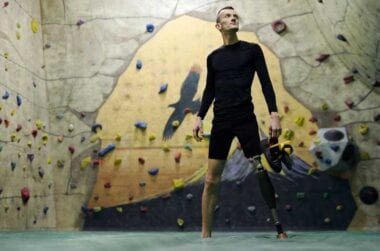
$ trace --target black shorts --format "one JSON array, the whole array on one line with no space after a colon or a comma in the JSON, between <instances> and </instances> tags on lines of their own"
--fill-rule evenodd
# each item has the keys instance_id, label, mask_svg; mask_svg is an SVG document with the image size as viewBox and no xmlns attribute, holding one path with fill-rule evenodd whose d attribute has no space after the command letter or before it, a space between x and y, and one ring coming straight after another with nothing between
<instances>
[{"instance_id":1,"label":"black shorts","mask_svg":"<svg viewBox=\"0 0 380 251\"><path fill-rule=\"evenodd\" d=\"M262 153L260 146L260 140L257 121L255 117L254 117L240 121L232 121L213 123L211 131L209 147L209 159L213 159L226 160L227 158L232 141L235 136L237 137L243 150L245 156L248 158L259 155Z\"/></svg>"}]
</instances>

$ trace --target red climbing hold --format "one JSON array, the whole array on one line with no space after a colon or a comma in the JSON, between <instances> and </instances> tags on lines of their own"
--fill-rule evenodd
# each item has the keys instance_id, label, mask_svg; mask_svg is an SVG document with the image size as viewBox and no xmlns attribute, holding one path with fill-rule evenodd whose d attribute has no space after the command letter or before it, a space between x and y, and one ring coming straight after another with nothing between
<instances>
[{"instance_id":1,"label":"red climbing hold","mask_svg":"<svg viewBox=\"0 0 380 251\"><path fill-rule=\"evenodd\" d=\"M141 157L140 158L139 156L138 161L142 166L145 162L145 159Z\"/></svg>"},{"instance_id":2,"label":"red climbing hold","mask_svg":"<svg viewBox=\"0 0 380 251\"><path fill-rule=\"evenodd\" d=\"M354 81L354 76L352 75L348 76L347 76L343 78L345 84L348 84Z\"/></svg>"},{"instance_id":3,"label":"red climbing hold","mask_svg":"<svg viewBox=\"0 0 380 251\"><path fill-rule=\"evenodd\" d=\"M8 128L10 123L7 119L4 119L4 124L6 128Z\"/></svg>"},{"instance_id":4,"label":"red climbing hold","mask_svg":"<svg viewBox=\"0 0 380 251\"><path fill-rule=\"evenodd\" d=\"M68 149L71 154L74 154L75 150L76 149L72 146L69 146Z\"/></svg>"},{"instance_id":5,"label":"red climbing hold","mask_svg":"<svg viewBox=\"0 0 380 251\"><path fill-rule=\"evenodd\" d=\"M318 121L316 117L313 116L309 118L309 121L313 123L317 122Z\"/></svg>"},{"instance_id":6,"label":"red climbing hold","mask_svg":"<svg viewBox=\"0 0 380 251\"><path fill-rule=\"evenodd\" d=\"M287 113L289 112L289 107L290 106L286 105L284 107L284 112Z\"/></svg>"},{"instance_id":7,"label":"red climbing hold","mask_svg":"<svg viewBox=\"0 0 380 251\"><path fill-rule=\"evenodd\" d=\"M185 108L184 111L185 114L192 113L192 110L189 108Z\"/></svg>"},{"instance_id":8,"label":"red climbing hold","mask_svg":"<svg viewBox=\"0 0 380 251\"><path fill-rule=\"evenodd\" d=\"M30 197L30 192L28 188L24 187L25 188L22 188L20 192L21 192L21 197L24 204L26 204L28 201Z\"/></svg>"},{"instance_id":9,"label":"red climbing hold","mask_svg":"<svg viewBox=\"0 0 380 251\"><path fill-rule=\"evenodd\" d=\"M181 154L179 151L177 154L176 152L175 158L175 162L178 163L179 163L181 158Z\"/></svg>"},{"instance_id":10,"label":"red climbing hold","mask_svg":"<svg viewBox=\"0 0 380 251\"><path fill-rule=\"evenodd\" d=\"M8 0L7 2L4 2L3 7L4 8L8 6L9 4Z\"/></svg>"},{"instance_id":11,"label":"red climbing hold","mask_svg":"<svg viewBox=\"0 0 380 251\"><path fill-rule=\"evenodd\" d=\"M99 166L100 162L99 160L93 160L92 162L92 166L95 167Z\"/></svg>"},{"instance_id":12,"label":"red climbing hold","mask_svg":"<svg viewBox=\"0 0 380 251\"><path fill-rule=\"evenodd\" d=\"M277 21L272 22L272 29L278 34L279 34L283 33L286 29L287 27L285 23L281 20L277 20Z\"/></svg>"},{"instance_id":13,"label":"red climbing hold","mask_svg":"<svg viewBox=\"0 0 380 251\"><path fill-rule=\"evenodd\" d=\"M111 188L111 182L107 182L104 184L104 188L109 189Z\"/></svg>"},{"instance_id":14,"label":"red climbing hold","mask_svg":"<svg viewBox=\"0 0 380 251\"><path fill-rule=\"evenodd\" d=\"M341 121L341 117L338 113L334 118L334 121L338 122Z\"/></svg>"},{"instance_id":15,"label":"red climbing hold","mask_svg":"<svg viewBox=\"0 0 380 251\"><path fill-rule=\"evenodd\" d=\"M301 147L305 146L304 145L304 142L302 141L300 142L299 142L298 146Z\"/></svg>"},{"instance_id":16,"label":"red climbing hold","mask_svg":"<svg viewBox=\"0 0 380 251\"><path fill-rule=\"evenodd\" d=\"M38 130L37 129L33 129L31 133L34 138L37 136Z\"/></svg>"},{"instance_id":17,"label":"red climbing hold","mask_svg":"<svg viewBox=\"0 0 380 251\"><path fill-rule=\"evenodd\" d=\"M321 62L325 61L328 57L329 59L330 54L320 54L320 55L317 59L316 57L316 61Z\"/></svg>"},{"instance_id":18,"label":"red climbing hold","mask_svg":"<svg viewBox=\"0 0 380 251\"><path fill-rule=\"evenodd\" d=\"M354 102L352 100L348 99L344 101L346 102L345 103L349 109L352 109L354 105Z\"/></svg>"},{"instance_id":19,"label":"red climbing hold","mask_svg":"<svg viewBox=\"0 0 380 251\"><path fill-rule=\"evenodd\" d=\"M317 133L316 130L312 129L309 131L309 135L315 135Z\"/></svg>"}]
</instances>

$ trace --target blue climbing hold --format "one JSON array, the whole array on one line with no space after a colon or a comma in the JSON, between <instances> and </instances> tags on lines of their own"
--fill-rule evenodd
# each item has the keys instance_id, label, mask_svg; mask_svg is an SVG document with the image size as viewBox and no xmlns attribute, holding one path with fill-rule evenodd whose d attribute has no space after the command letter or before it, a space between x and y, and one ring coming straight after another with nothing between
<instances>
[{"instance_id":1,"label":"blue climbing hold","mask_svg":"<svg viewBox=\"0 0 380 251\"><path fill-rule=\"evenodd\" d=\"M340 146L338 145L331 145L330 147L334 152L338 152L340 148Z\"/></svg>"},{"instance_id":2,"label":"blue climbing hold","mask_svg":"<svg viewBox=\"0 0 380 251\"><path fill-rule=\"evenodd\" d=\"M43 209L43 213L46 215L49 209L49 207L45 206Z\"/></svg>"},{"instance_id":3,"label":"blue climbing hold","mask_svg":"<svg viewBox=\"0 0 380 251\"><path fill-rule=\"evenodd\" d=\"M138 121L135 123L135 127L139 129L145 130L147 127L147 123L143 121Z\"/></svg>"},{"instance_id":4,"label":"blue climbing hold","mask_svg":"<svg viewBox=\"0 0 380 251\"><path fill-rule=\"evenodd\" d=\"M331 165L332 162L330 158L329 160L328 158L324 160L325 164L330 165Z\"/></svg>"},{"instance_id":5,"label":"blue climbing hold","mask_svg":"<svg viewBox=\"0 0 380 251\"><path fill-rule=\"evenodd\" d=\"M153 32L155 27L154 26L154 25L150 23L146 25L146 31L150 33L152 33Z\"/></svg>"},{"instance_id":6,"label":"blue climbing hold","mask_svg":"<svg viewBox=\"0 0 380 251\"><path fill-rule=\"evenodd\" d=\"M159 168L153 168L149 170L148 173L153 176L157 175L159 171Z\"/></svg>"},{"instance_id":7,"label":"blue climbing hold","mask_svg":"<svg viewBox=\"0 0 380 251\"><path fill-rule=\"evenodd\" d=\"M141 60L137 60L136 64L136 68L139 69L141 69L143 65L143 64Z\"/></svg>"},{"instance_id":8,"label":"blue climbing hold","mask_svg":"<svg viewBox=\"0 0 380 251\"><path fill-rule=\"evenodd\" d=\"M13 172L16 167L16 162L15 161L11 161L11 168Z\"/></svg>"},{"instance_id":9,"label":"blue climbing hold","mask_svg":"<svg viewBox=\"0 0 380 251\"><path fill-rule=\"evenodd\" d=\"M97 123L98 124L93 124L91 128L91 131L95 133L97 133L98 129L101 130L103 129L102 125Z\"/></svg>"},{"instance_id":10,"label":"blue climbing hold","mask_svg":"<svg viewBox=\"0 0 380 251\"><path fill-rule=\"evenodd\" d=\"M21 106L22 102L22 100L20 96L18 94L16 97L18 107L19 106Z\"/></svg>"},{"instance_id":11,"label":"blue climbing hold","mask_svg":"<svg viewBox=\"0 0 380 251\"><path fill-rule=\"evenodd\" d=\"M165 83L160 86L159 94L166 92L166 91L168 87L168 83Z\"/></svg>"},{"instance_id":12,"label":"blue climbing hold","mask_svg":"<svg viewBox=\"0 0 380 251\"><path fill-rule=\"evenodd\" d=\"M8 91L5 91L4 95L1 97L4 99L8 99L10 95Z\"/></svg>"},{"instance_id":13,"label":"blue climbing hold","mask_svg":"<svg viewBox=\"0 0 380 251\"><path fill-rule=\"evenodd\" d=\"M98 156L101 157L105 156L107 154L113 150L115 149L115 145L114 144L110 144L98 152Z\"/></svg>"}]
</instances>

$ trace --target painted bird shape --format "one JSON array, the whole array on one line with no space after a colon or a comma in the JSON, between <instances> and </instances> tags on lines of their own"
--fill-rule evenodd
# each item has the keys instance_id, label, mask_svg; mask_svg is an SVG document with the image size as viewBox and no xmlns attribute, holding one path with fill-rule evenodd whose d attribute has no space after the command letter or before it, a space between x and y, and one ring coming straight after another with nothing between
<instances>
[{"instance_id":1,"label":"painted bird shape","mask_svg":"<svg viewBox=\"0 0 380 251\"><path fill-rule=\"evenodd\" d=\"M183 121L187 113L194 112L198 110L201 104L200 99L193 100L197 92L200 75L201 69L199 65L193 65L190 70L187 76L182 84L179 100L175 103L169 105L168 107L174 108L174 110L168 119L164 128L162 137L164 141L169 140L174 134Z\"/></svg>"}]
</instances>

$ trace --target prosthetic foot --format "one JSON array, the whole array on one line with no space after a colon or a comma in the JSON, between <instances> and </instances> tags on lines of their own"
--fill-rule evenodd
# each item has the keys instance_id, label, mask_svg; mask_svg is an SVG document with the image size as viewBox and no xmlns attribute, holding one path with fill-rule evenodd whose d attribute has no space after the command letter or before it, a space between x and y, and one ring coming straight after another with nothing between
<instances>
[{"instance_id":1,"label":"prosthetic foot","mask_svg":"<svg viewBox=\"0 0 380 251\"><path fill-rule=\"evenodd\" d=\"M278 138L272 138L268 139L265 139L261 140L261 147L264 154L273 171L277 173L281 172L282 168L282 162L287 168L287 169L291 170L292 166L292 161L290 157L290 154L292 154L293 150L292 146L290 145L290 141L286 141L282 143L278 143Z\"/></svg>"}]
</instances>

